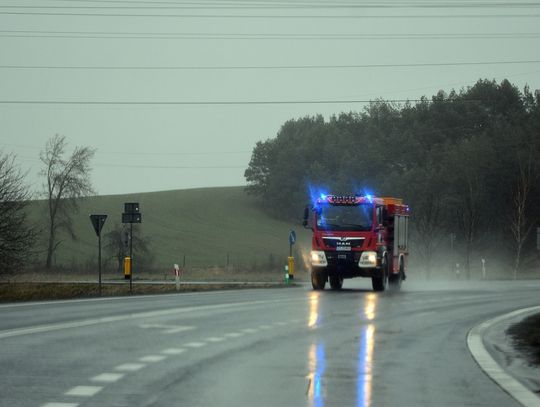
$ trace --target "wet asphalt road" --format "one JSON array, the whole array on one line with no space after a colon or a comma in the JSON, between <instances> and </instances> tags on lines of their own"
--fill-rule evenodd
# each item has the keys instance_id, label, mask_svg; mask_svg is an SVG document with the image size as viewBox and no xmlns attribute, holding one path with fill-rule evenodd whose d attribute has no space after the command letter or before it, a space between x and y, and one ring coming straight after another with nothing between
<instances>
[{"instance_id":1,"label":"wet asphalt road","mask_svg":"<svg viewBox=\"0 0 540 407\"><path fill-rule=\"evenodd\" d=\"M342 292L313 292L307 286L285 289L267 289L112 299L73 301L0 306L0 405L64 407L85 406L404 406L514 406L518 405L482 372L469 353L466 343L467 332L476 324L508 311L540 304L540 282L502 282L416 283L407 281L400 293L372 293L368 279L346 280Z\"/></svg>"}]
</instances>

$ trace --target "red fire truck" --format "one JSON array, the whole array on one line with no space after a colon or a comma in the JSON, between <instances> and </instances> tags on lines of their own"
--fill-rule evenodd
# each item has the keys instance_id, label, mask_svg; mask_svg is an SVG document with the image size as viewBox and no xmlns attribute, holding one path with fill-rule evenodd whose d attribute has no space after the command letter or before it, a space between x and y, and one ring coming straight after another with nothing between
<instances>
[{"instance_id":1,"label":"red fire truck","mask_svg":"<svg viewBox=\"0 0 540 407\"><path fill-rule=\"evenodd\" d=\"M311 258L311 277L313 290L323 290L328 280L332 289L338 290L342 288L344 278L371 277L374 291L383 291L388 288L400 290L402 282L406 278L408 251L408 230L409 208L398 198L351 195L341 196L323 194L315 200L313 207L305 207L303 226L313 230Z\"/></svg>"}]
</instances>

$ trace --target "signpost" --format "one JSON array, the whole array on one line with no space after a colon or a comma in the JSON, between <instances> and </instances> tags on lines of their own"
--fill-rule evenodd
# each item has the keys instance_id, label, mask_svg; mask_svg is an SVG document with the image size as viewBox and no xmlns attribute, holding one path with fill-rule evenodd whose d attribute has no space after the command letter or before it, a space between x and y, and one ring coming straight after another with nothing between
<instances>
[{"instance_id":1,"label":"signpost","mask_svg":"<svg viewBox=\"0 0 540 407\"><path fill-rule=\"evenodd\" d=\"M107 215L101 215L95 214L89 216L95 231L98 238L98 270L99 292L100 297L102 293L102 283L101 260L101 231L105 222L107 218Z\"/></svg>"},{"instance_id":2,"label":"signpost","mask_svg":"<svg viewBox=\"0 0 540 407\"><path fill-rule=\"evenodd\" d=\"M142 215L139 211L139 203L135 203L124 203L124 213L122 213L122 223L129 223L130 225L129 253L129 273L130 289L130 293L132 293L132 271L133 261L132 257L133 235L133 223L142 223Z\"/></svg>"},{"instance_id":3,"label":"signpost","mask_svg":"<svg viewBox=\"0 0 540 407\"><path fill-rule=\"evenodd\" d=\"M181 290L180 289L180 270L179 265L175 263L173 266L175 274L176 290L177 291Z\"/></svg>"},{"instance_id":4,"label":"signpost","mask_svg":"<svg viewBox=\"0 0 540 407\"><path fill-rule=\"evenodd\" d=\"M289 279L294 279L294 258L292 254L292 248L296 241L296 234L294 230L291 230L289 236L289 240L290 250L288 260L288 273Z\"/></svg>"}]
</instances>

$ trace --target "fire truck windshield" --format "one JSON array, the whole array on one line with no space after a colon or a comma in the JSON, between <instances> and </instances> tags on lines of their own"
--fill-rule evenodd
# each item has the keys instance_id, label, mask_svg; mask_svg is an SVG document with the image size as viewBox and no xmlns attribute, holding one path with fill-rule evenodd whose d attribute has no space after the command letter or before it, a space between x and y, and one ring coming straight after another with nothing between
<instances>
[{"instance_id":1,"label":"fire truck windshield","mask_svg":"<svg viewBox=\"0 0 540 407\"><path fill-rule=\"evenodd\" d=\"M317 213L317 227L319 230L336 231L367 231L371 229L373 220L373 204L349 205L328 205L321 205Z\"/></svg>"}]
</instances>

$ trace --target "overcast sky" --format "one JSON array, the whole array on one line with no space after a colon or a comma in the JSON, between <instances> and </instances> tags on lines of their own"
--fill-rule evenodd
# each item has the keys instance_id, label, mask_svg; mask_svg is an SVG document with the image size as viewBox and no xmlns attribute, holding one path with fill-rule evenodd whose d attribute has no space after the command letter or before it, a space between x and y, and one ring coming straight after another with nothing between
<instances>
[{"instance_id":1,"label":"overcast sky","mask_svg":"<svg viewBox=\"0 0 540 407\"><path fill-rule=\"evenodd\" d=\"M474 84L479 78L508 79L521 88L527 83L533 90L540 89L540 1L507 2L482 0L457 1L271 0L154 0L0 0L0 150L16 154L34 190L41 188L39 153L48 138L57 133L65 135L71 147L85 145L96 148L92 178L99 195L201 187L245 185L244 172L256 141L274 137L285 120L322 113L326 118L344 111L360 111L371 99L413 99ZM265 105L252 102L280 102ZM340 103L302 103L325 101Z\"/></svg>"}]
</instances>

